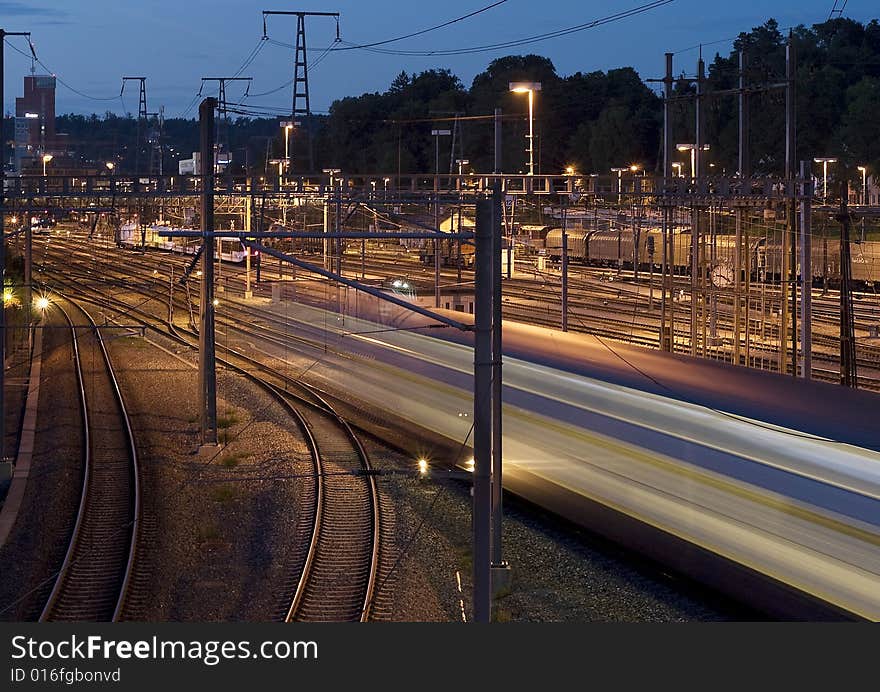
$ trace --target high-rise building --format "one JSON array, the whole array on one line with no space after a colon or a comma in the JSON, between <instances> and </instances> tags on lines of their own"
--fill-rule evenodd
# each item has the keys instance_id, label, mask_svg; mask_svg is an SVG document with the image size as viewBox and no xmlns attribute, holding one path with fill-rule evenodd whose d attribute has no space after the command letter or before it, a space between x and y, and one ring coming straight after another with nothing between
<instances>
[{"instance_id":1,"label":"high-rise building","mask_svg":"<svg viewBox=\"0 0 880 692\"><path fill-rule=\"evenodd\" d=\"M55 154L58 147L55 129L55 100L56 78L51 75L33 75L24 77L24 96L16 98L15 111L15 144L14 161L16 170L21 170L23 166L47 153Z\"/></svg>"}]
</instances>

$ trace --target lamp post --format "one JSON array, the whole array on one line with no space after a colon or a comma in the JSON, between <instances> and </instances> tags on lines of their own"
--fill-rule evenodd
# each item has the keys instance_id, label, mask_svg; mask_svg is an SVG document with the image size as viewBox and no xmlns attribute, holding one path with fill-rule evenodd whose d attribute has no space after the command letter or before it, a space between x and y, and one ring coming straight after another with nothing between
<instances>
[{"instance_id":1,"label":"lamp post","mask_svg":"<svg viewBox=\"0 0 880 692\"><path fill-rule=\"evenodd\" d=\"M511 82L509 85L509 90L514 93L528 93L529 117L529 132L528 136L529 144L528 150L529 156L529 175L533 177L534 173L534 92L542 90L541 83L537 82Z\"/></svg>"},{"instance_id":2,"label":"lamp post","mask_svg":"<svg viewBox=\"0 0 880 692\"><path fill-rule=\"evenodd\" d=\"M342 171L338 168L325 168L321 170L329 176L329 182L328 195L324 198L323 221L323 231L326 235L330 233L330 194L335 188L335 176ZM330 239L326 236L323 243L324 269L331 269ZM340 203L337 199L337 210L335 221L338 231L339 219ZM337 248L338 250L340 241L337 237ZM341 196L341 188L337 196ZM341 258L336 261L341 262Z\"/></svg>"},{"instance_id":3,"label":"lamp post","mask_svg":"<svg viewBox=\"0 0 880 692\"><path fill-rule=\"evenodd\" d=\"M630 167L615 167L610 170L617 173L618 181L618 204L622 203L621 202L622 184L622 173L630 170Z\"/></svg>"},{"instance_id":4,"label":"lamp post","mask_svg":"<svg viewBox=\"0 0 880 692\"><path fill-rule=\"evenodd\" d=\"M814 162L823 164L823 201L827 201L827 196L828 164L836 163L837 159L833 157L814 157Z\"/></svg>"},{"instance_id":5,"label":"lamp post","mask_svg":"<svg viewBox=\"0 0 880 692\"><path fill-rule=\"evenodd\" d=\"M49 154L45 154L42 156L43 172L43 177L46 177L47 173L46 168L47 163L53 159L53 155Z\"/></svg>"},{"instance_id":6,"label":"lamp post","mask_svg":"<svg viewBox=\"0 0 880 692\"><path fill-rule=\"evenodd\" d=\"M689 151L690 153L690 177L694 178L696 174L696 154L697 148L695 144L692 143L676 144L677 150L682 152ZM707 152L710 148L709 144L704 144L700 149Z\"/></svg>"},{"instance_id":7,"label":"lamp post","mask_svg":"<svg viewBox=\"0 0 880 692\"><path fill-rule=\"evenodd\" d=\"M867 166L858 166L857 169L862 175L862 204L863 206L867 205L867 195L866 178Z\"/></svg>"}]
</instances>

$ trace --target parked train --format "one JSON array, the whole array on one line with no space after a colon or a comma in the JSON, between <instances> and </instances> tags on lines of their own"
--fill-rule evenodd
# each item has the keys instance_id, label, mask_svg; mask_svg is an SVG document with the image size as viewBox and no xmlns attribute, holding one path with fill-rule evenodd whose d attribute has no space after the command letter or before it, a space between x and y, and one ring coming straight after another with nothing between
<instances>
[{"instance_id":1,"label":"parked train","mask_svg":"<svg viewBox=\"0 0 880 692\"><path fill-rule=\"evenodd\" d=\"M179 230L197 230L195 229L174 228L166 225L154 224L144 227L134 223L120 225L116 243L121 247L125 247L137 249L150 248L191 255L197 252L201 244L201 240L194 238L175 238L163 237L159 235L160 231ZM215 259L233 263L241 263L245 261L246 253L245 247L239 239L220 237L214 252Z\"/></svg>"},{"instance_id":2,"label":"parked train","mask_svg":"<svg viewBox=\"0 0 880 692\"><path fill-rule=\"evenodd\" d=\"M647 228L635 235L631 229L595 231L572 229L567 232L568 262L601 267L619 267L631 270L637 262L640 270L661 266L662 258L662 232L657 228ZM748 265L751 276L758 280L779 280L782 268L782 248L780 242L751 236L748 241ZM880 241L852 241L851 246L851 278L856 286L874 286L880 283ZM826 280L833 285L840 279L840 242L834 237L825 242L814 241L811 246L811 271L814 285ZM688 275L691 265L691 233L689 229L680 229L673 232L671 264L675 273ZM735 260L735 236L718 234L715 239L714 265L733 267ZM560 262L562 255L562 228L552 227L547 232L545 240L545 253L550 262ZM710 236L705 235L703 252L706 267L711 263Z\"/></svg>"}]
</instances>

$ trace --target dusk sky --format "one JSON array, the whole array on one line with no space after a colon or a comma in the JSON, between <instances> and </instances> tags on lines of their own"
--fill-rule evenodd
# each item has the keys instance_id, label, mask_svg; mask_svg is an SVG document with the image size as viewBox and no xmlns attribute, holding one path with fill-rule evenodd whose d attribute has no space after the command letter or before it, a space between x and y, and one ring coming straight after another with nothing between
<instances>
[{"instance_id":1,"label":"dusk sky","mask_svg":"<svg viewBox=\"0 0 880 692\"><path fill-rule=\"evenodd\" d=\"M0 24L8 31L31 31L38 57L54 74L90 99L58 84L57 111L82 113L137 112L137 85L128 83L123 100L119 98L122 75L146 75L149 111L164 105L167 118L181 115L199 91L201 76L233 76L262 37L262 10L339 11L341 39L353 45L375 42L422 30L488 6L492 0L453 0L443 3L349 0L293 2L226 0L152 0L143 3L126 0L20 0L0 3ZM693 71L697 44L705 43L705 55L729 51L732 38L773 16L782 28L827 20L833 0L778 0L773 3L751 0L723 3L700 0L677 0L639 15L557 38L521 46L461 55L438 56L386 55L358 49L330 52L310 73L312 111L325 112L335 98L385 90L397 73L449 67L467 85L492 59L509 54L535 53L550 57L560 75L632 65L643 78L662 76L664 51L676 52L676 71ZM386 44L382 48L416 51L449 50L510 41L579 25L645 4L645 0L563 0L545 3L523 0L508 0L476 16L409 40ZM266 42L241 76L253 76L252 95L271 91L291 80L293 49ZM30 72L30 60L6 46L5 108L8 113L21 89L21 78ZM336 25L332 18L307 18L310 63L335 39ZM269 38L293 45L297 23L294 17L269 17ZM876 0L849 0L844 15L863 22L878 16ZM290 109L292 88L288 85L272 94L246 100L246 104ZM7 41L24 52L29 52L24 38L12 37ZM230 84L227 97L238 100L244 88ZM216 95L216 85L206 86L203 95Z\"/></svg>"}]
</instances>

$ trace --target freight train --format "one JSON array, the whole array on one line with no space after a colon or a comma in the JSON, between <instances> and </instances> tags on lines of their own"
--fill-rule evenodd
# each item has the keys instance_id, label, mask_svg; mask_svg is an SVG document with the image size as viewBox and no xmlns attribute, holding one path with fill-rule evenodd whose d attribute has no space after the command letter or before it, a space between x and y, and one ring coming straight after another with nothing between
<instances>
[{"instance_id":1,"label":"freight train","mask_svg":"<svg viewBox=\"0 0 880 692\"><path fill-rule=\"evenodd\" d=\"M634 234L631 229L613 230L591 230L572 229L567 232L568 262L600 267L620 267L631 271L637 262L639 269L659 268L662 261L662 234L659 228L648 228ZM782 248L780 243L766 237L749 237L747 263L751 276L757 280L779 280L782 266ZM880 283L880 241L851 241L852 282L858 287L878 287ZM830 238L826 241L814 241L811 247L811 264L813 283L828 282L835 285L840 279L840 244L838 239ZM678 229L673 232L671 265L674 273L689 274L691 265L691 233L689 229ZM714 265L732 267L735 262L735 235L720 234L715 237ZM562 255L562 228L550 227L545 236L545 253L550 262L560 263ZM706 234L703 252L706 266L711 263L711 238Z\"/></svg>"}]
</instances>

